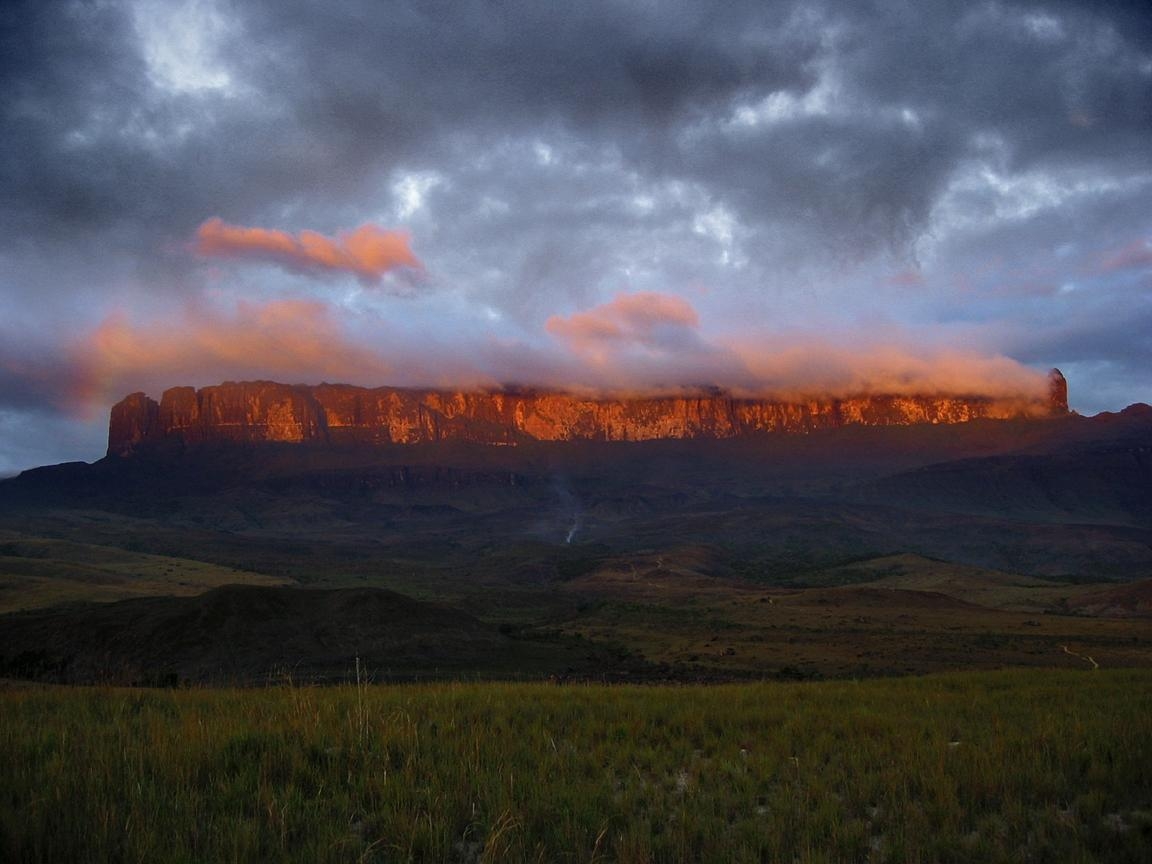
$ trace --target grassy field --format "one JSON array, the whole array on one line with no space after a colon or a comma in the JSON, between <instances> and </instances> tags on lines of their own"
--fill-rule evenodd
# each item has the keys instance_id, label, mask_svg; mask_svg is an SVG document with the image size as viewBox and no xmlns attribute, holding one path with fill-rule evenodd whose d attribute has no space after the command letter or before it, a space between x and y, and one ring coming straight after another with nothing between
<instances>
[{"instance_id":1,"label":"grassy field","mask_svg":"<svg viewBox=\"0 0 1152 864\"><path fill-rule=\"evenodd\" d=\"M1146 862L1152 855L1152 677L1148 670L982 672L887 680L668 687L628 687L486 684L238 690L130 690L15 687L0 692L0 861L645 861Z\"/></svg>"},{"instance_id":2,"label":"grassy field","mask_svg":"<svg viewBox=\"0 0 1152 864\"><path fill-rule=\"evenodd\" d=\"M187 558L148 554L115 547L33 536L0 529L0 613L83 601L110 602L133 597L163 595L194 595L224 584L280 585L290 581Z\"/></svg>"}]
</instances>

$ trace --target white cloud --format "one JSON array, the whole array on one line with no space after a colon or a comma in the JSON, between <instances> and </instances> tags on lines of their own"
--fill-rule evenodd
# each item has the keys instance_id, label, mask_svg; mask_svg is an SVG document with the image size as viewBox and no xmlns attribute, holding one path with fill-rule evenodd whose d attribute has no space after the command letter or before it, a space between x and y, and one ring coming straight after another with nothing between
<instances>
[{"instance_id":1,"label":"white cloud","mask_svg":"<svg viewBox=\"0 0 1152 864\"><path fill-rule=\"evenodd\" d=\"M1044 42L1059 42L1065 38L1065 30L1062 21L1053 15L1043 12L1031 12L1023 15L1023 23L1028 32L1038 40Z\"/></svg>"},{"instance_id":2,"label":"white cloud","mask_svg":"<svg viewBox=\"0 0 1152 864\"><path fill-rule=\"evenodd\" d=\"M975 159L958 169L935 205L924 251L928 252L955 233L993 230L997 227L1026 222L1048 212L1089 203L1111 194L1152 184L1152 174L1129 177L1102 174L1090 168L1070 168L1013 172L993 160Z\"/></svg>"},{"instance_id":3,"label":"white cloud","mask_svg":"<svg viewBox=\"0 0 1152 864\"><path fill-rule=\"evenodd\" d=\"M739 266L746 261L737 249L736 236L739 225L733 213L721 204L717 204L705 211L696 214L693 224L693 231L716 242L720 247L719 264L726 266Z\"/></svg>"},{"instance_id":4,"label":"white cloud","mask_svg":"<svg viewBox=\"0 0 1152 864\"><path fill-rule=\"evenodd\" d=\"M233 25L213 0L136 0L132 6L133 18L150 74L155 84L175 93L193 93L214 90L232 96L236 90L232 72L223 61L220 48Z\"/></svg>"},{"instance_id":5,"label":"white cloud","mask_svg":"<svg viewBox=\"0 0 1152 864\"><path fill-rule=\"evenodd\" d=\"M445 183L445 178L439 172L402 172L392 181L391 190L396 200L396 217L402 221L406 221L425 207L425 197L430 190Z\"/></svg>"},{"instance_id":6,"label":"white cloud","mask_svg":"<svg viewBox=\"0 0 1152 864\"><path fill-rule=\"evenodd\" d=\"M844 91L838 69L828 60L822 62L817 83L806 91L798 94L790 90L777 90L752 103L744 103L736 106L727 124L730 129L753 128L776 125L814 117L824 117L847 110L844 104Z\"/></svg>"}]
</instances>

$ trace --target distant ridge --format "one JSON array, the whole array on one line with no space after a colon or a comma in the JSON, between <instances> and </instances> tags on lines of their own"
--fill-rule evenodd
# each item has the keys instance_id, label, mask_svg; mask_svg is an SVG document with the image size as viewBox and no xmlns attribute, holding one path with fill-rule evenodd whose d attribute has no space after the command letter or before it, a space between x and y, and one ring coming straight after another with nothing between
<instances>
[{"instance_id":1,"label":"distant ridge","mask_svg":"<svg viewBox=\"0 0 1152 864\"><path fill-rule=\"evenodd\" d=\"M1067 384L1059 370L1052 370L1046 396L1005 398L971 395L914 395L870 394L839 398L819 397L798 401L743 398L718 390L682 395L603 398L531 390L447 391L323 384L311 386L266 382L231 382L203 388L175 387L164 392L159 402L138 391L114 405L110 416L108 455L127 456L142 444L170 441L193 443L220 441L344 444L406 444L456 440L490 444L513 444L523 440L558 441L637 441L659 439L720 439L767 433L803 433L852 425L887 426L960 423L978 419L1008 419L1067 415Z\"/></svg>"}]
</instances>

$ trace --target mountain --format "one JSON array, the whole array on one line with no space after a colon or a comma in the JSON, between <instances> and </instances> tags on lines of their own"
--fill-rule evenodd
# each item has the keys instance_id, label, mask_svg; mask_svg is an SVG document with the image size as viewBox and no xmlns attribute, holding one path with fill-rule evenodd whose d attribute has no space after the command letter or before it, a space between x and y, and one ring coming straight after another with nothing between
<instances>
[{"instance_id":1,"label":"mountain","mask_svg":"<svg viewBox=\"0 0 1152 864\"><path fill-rule=\"evenodd\" d=\"M864 501L900 501L906 506L954 513L979 514L1040 521L1152 526L1152 407L1135 404L1118 413L1106 413L1014 452L935 463L901 472L867 483L861 490Z\"/></svg>"},{"instance_id":2,"label":"mountain","mask_svg":"<svg viewBox=\"0 0 1152 864\"><path fill-rule=\"evenodd\" d=\"M946 420L996 409L996 400L929 397L872 397L866 402L826 399L800 405L742 400L716 393L685 399L585 400L554 394L460 393L252 383L170 391L157 403L138 393L116 406L109 455L97 462L43 467L0 482L0 601L14 612L0 619L0 674L70 681L257 681L287 666L313 681L347 677L357 656L389 674L697 676L867 674L1000 664L1077 664L1063 645L1106 666L1147 664L1152 653L1146 618L1152 547L1152 408L1141 405L1088 418L1067 411L1063 379L1053 376L1052 398L999 419ZM203 593L224 574L246 581L299 583L299 589L241 588ZM652 440L604 440L609 433L638 437L662 430L686 436ZM799 417L798 425L756 426L753 417ZM92 603L151 592L175 596ZM410 413L380 414L393 399ZM596 426L604 416L621 417L621 425Z\"/></svg>"},{"instance_id":3,"label":"mountain","mask_svg":"<svg viewBox=\"0 0 1152 864\"><path fill-rule=\"evenodd\" d=\"M254 383L168 390L159 404L138 393L118 404L111 425L112 454L96 463L44 467L0 483L0 526L29 535L111 546L313 583L337 574L400 589L445 578L453 595L474 598L482 585L542 585L613 555L696 543L714 547L724 568L757 581L807 585L817 572L861 560L908 553L965 565L1060 580L1139 579L1152 575L1152 479L1149 474L1152 413L1145 405L1087 419L1066 410L1066 384L1056 372L1041 416L910 424L909 408L941 404L937 397L871 397L871 408L899 406L902 411L859 415L879 425L845 421L847 400L824 399L800 406L700 395L686 414L687 399L592 401L536 394L455 394L332 386L306 387ZM639 426L619 426L630 435L653 431L661 416L690 437L640 441L539 440L517 430L538 428L546 397L559 405L636 417ZM753 407L842 424L799 434L686 425L686 418L748 416ZM406 403L440 440L392 442L397 415L370 414L364 406L395 399ZM952 408L988 412L1004 403L976 397L951 401ZM476 419L498 403L511 412L506 425ZM576 423L552 432L572 434L589 427Z\"/></svg>"},{"instance_id":4,"label":"mountain","mask_svg":"<svg viewBox=\"0 0 1152 864\"><path fill-rule=\"evenodd\" d=\"M992 398L987 396L867 394L843 398L818 397L800 401L741 398L716 390L688 395L593 398L566 393L517 390L458 392L383 387L371 389L344 385L287 385L264 381L229 383L204 388L174 387L164 392L159 402L138 391L113 406L110 421L108 455L128 455L141 445L175 441L188 444L216 441L317 443L341 445L407 444L456 440L490 444L508 444L526 440L553 441L589 440L618 441L697 438L720 439L772 432L804 433L853 425L892 426L959 423L983 418L1002 419L1059 415L1068 413L1066 382L1058 370L1052 370L1047 397Z\"/></svg>"}]
</instances>

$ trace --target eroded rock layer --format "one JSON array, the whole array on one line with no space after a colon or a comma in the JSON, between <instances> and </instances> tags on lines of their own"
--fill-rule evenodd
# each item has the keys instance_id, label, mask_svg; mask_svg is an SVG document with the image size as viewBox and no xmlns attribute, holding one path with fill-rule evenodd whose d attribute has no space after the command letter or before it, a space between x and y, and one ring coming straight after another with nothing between
<instances>
[{"instance_id":1,"label":"eroded rock layer","mask_svg":"<svg viewBox=\"0 0 1152 864\"><path fill-rule=\"evenodd\" d=\"M983 418L1002 419L1067 414L1066 383L1058 371L1053 369L1048 398L991 398L979 396L930 395L920 396L874 395L792 401L740 398L720 392L685 395L608 399L539 391L484 391L462 392L322 384L317 386L287 385L264 381L228 383L203 388L175 387L164 392L159 403L142 393L133 393L112 407L108 454L127 455L143 443L175 440L190 444L214 441L322 443L334 445L412 443L458 440L506 445L527 439L551 441L580 440L636 441L667 438L724 438L763 433L801 433L856 424L875 426L957 423Z\"/></svg>"}]
</instances>

